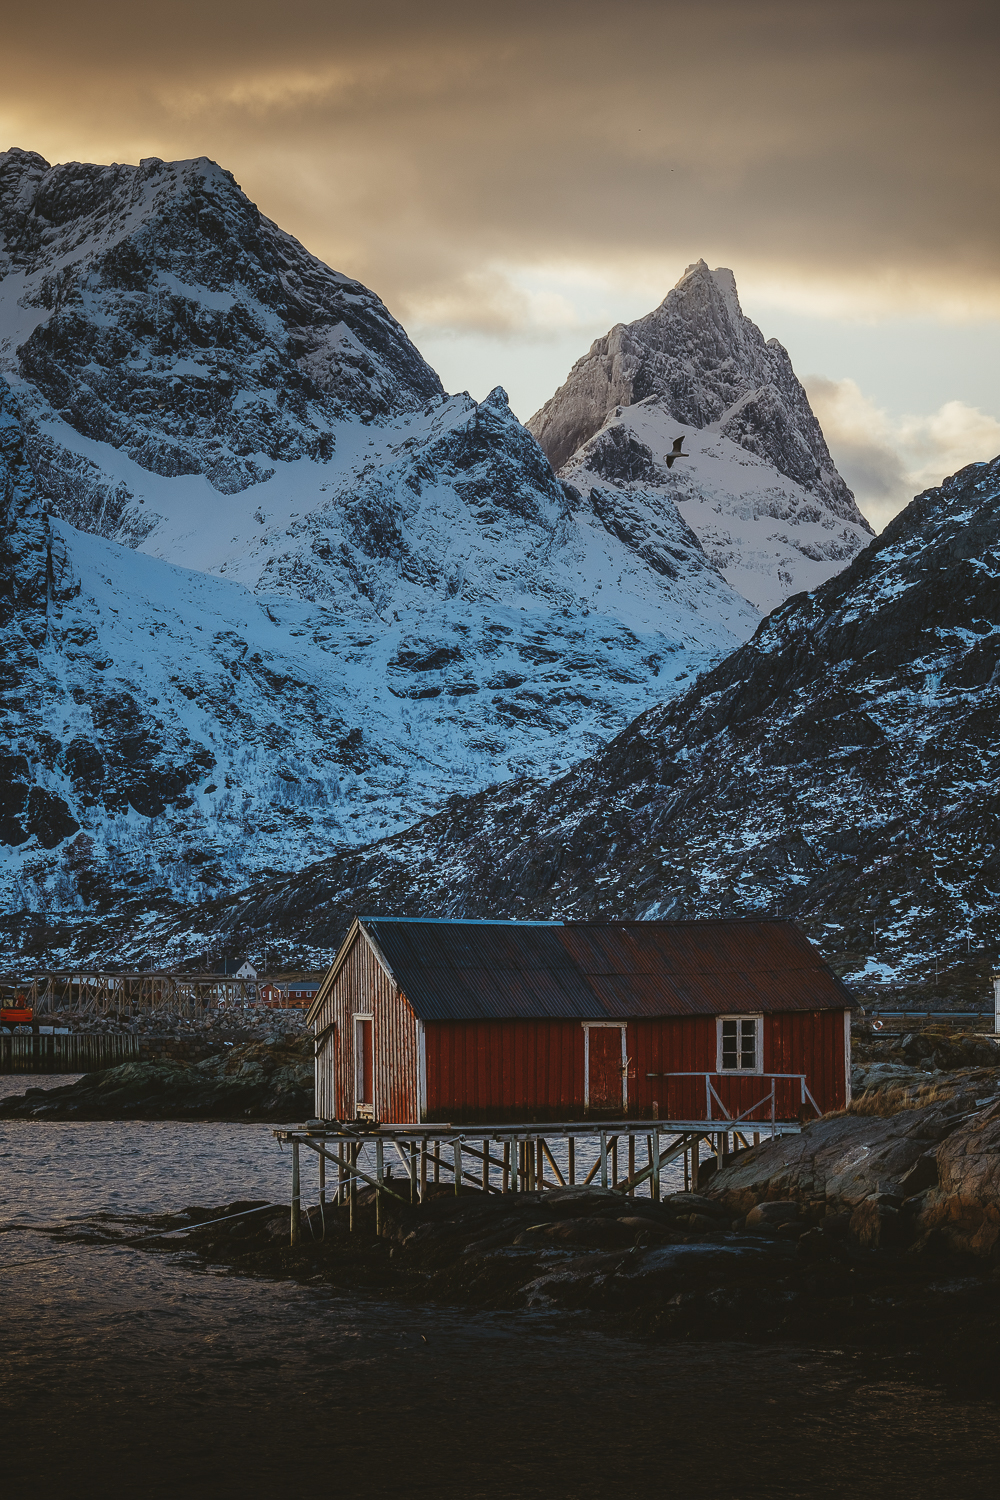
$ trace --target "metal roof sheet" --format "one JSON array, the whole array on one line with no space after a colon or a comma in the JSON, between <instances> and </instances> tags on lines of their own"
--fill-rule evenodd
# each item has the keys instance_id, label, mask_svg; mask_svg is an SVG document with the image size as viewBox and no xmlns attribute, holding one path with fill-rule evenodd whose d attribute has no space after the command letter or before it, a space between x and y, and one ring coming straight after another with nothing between
<instances>
[{"instance_id":1,"label":"metal roof sheet","mask_svg":"<svg viewBox=\"0 0 1000 1500\"><path fill-rule=\"evenodd\" d=\"M794 923L786 920L742 919L694 921L544 924L430 921L374 917L361 921L417 1016L426 1021L532 1018L590 1019L718 1014L727 1012L841 1009L854 1003L849 992Z\"/></svg>"}]
</instances>

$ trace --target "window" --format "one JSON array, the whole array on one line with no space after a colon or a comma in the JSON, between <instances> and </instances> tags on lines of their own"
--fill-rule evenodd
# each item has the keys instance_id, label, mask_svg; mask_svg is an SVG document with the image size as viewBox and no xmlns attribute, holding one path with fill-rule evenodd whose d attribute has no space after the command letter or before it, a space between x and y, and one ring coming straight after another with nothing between
<instances>
[{"instance_id":1,"label":"window","mask_svg":"<svg viewBox=\"0 0 1000 1500\"><path fill-rule=\"evenodd\" d=\"M717 1071L722 1072L760 1072L762 1067L761 1048L761 1018L750 1016L720 1017L717 1023Z\"/></svg>"}]
</instances>

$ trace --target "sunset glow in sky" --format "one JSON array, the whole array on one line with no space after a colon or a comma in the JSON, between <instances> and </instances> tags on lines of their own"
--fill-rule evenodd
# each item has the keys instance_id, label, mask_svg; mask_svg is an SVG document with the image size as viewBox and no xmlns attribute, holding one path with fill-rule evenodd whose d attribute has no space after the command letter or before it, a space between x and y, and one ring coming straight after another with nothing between
<instances>
[{"instance_id":1,"label":"sunset glow in sky","mask_svg":"<svg viewBox=\"0 0 1000 1500\"><path fill-rule=\"evenodd\" d=\"M697 4L539 0L484 6L453 3L222 0L106 1L100 5L44 3L5 18L0 68L0 148L16 145L60 162L208 156L228 167L260 208L326 261L376 289L450 387L481 396L501 382L524 419L553 391L596 335L655 307L693 259L733 268L746 312L790 349L844 474L877 526L920 488L967 462L1000 453L1000 273L995 6L966 0L951 3L704 0Z\"/></svg>"}]
</instances>

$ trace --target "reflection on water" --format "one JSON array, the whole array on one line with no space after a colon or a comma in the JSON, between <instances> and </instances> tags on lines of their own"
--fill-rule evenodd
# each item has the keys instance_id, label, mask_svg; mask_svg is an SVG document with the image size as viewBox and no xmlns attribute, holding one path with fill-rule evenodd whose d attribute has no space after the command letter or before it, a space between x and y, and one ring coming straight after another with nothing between
<instances>
[{"instance_id":1,"label":"reflection on water","mask_svg":"<svg viewBox=\"0 0 1000 1500\"><path fill-rule=\"evenodd\" d=\"M373 1496L601 1498L618 1492L741 1500L759 1497L993 1497L1000 1454L995 1404L927 1387L898 1363L795 1348L635 1344L564 1317L470 1315L337 1294L320 1285L245 1280L200 1270L183 1255L149 1255L126 1245L62 1246L28 1228L110 1208L121 1214L245 1196L286 1196L288 1165L265 1127L144 1123L84 1125L1 1122L3 1314L0 1341L5 1400L3 1473L10 1493L50 1496L208 1497L335 1494L347 1486Z\"/></svg>"}]
</instances>

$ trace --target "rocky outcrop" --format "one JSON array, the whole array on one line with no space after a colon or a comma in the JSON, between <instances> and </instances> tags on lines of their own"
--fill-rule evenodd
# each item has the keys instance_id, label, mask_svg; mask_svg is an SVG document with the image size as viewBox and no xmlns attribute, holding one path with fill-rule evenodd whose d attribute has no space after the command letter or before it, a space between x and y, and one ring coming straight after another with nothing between
<instances>
[{"instance_id":1,"label":"rocky outcrop","mask_svg":"<svg viewBox=\"0 0 1000 1500\"><path fill-rule=\"evenodd\" d=\"M782 1138L739 1153L732 1163L710 1178L710 1194L733 1213L766 1216L770 1205L799 1205L817 1228L811 1244L818 1253L846 1231L861 1247L963 1252L988 1259L1000 1255L1000 1076L995 1071L959 1074L946 1085L930 1083L893 1107L874 1103L869 1093L858 1108L805 1125L800 1136Z\"/></svg>"},{"instance_id":2,"label":"rocky outcrop","mask_svg":"<svg viewBox=\"0 0 1000 1500\"><path fill-rule=\"evenodd\" d=\"M308 1037L296 1043L272 1044L250 1043L190 1065L179 1061L131 1062L100 1072L86 1074L76 1082L58 1089L29 1088L24 1095L12 1095L0 1102L0 1117L33 1120L105 1120L128 1119L180 1120L255 1120L291 1123L309 1115L313 1108L312 1038Z\"/></svg>"}]
</instances>

